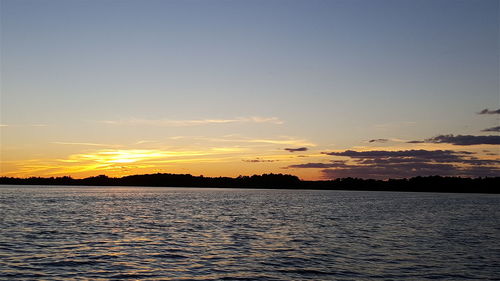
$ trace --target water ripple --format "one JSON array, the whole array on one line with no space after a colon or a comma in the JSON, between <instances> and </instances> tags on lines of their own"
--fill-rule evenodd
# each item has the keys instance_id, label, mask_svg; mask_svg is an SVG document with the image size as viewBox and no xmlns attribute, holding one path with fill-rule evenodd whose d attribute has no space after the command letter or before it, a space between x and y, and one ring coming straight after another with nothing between
<instances>
[{"instance_id":1,"label":"water ripple","mask_svg":"<svg viewBox=\"0 0 500 281\"><path fill-rule=\"evenodd\" d=\"M0 280L31 280L35 279L66 280L281 280L403 280L472 280L491 280L500 277L500 195L369 192L284 190L265 190L105 187L57 187L53 188L4 186L0 188Z\"/></svg>"}]
</instances>

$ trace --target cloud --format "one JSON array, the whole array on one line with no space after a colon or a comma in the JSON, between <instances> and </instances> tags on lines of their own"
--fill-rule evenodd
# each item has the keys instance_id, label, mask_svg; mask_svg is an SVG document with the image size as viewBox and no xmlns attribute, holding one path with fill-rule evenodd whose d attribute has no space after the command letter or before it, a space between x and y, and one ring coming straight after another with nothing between
<instances>
[{"instance_id":1,"label":"cloud","mask_svg":"<svg viewBox=\"0 0 500 281\"><path fill-rule=\"evenodd\" d=\"M135 144L139 144L152 143L156 143L159 141L153 140L140 140L136 142L135 143Z\"/></svg>"},{"instance_id":2,"label":"cloud","mask_svg":"<svg viewBox=\"0 0 500 281\"><path fill-rule=\"evenodd\" d=\"M358 151L348 150L341 152L322 152L322 154L333 156L344 156L354 158L368 159L379 158L422 158L435 161L440 160L455 160L460 158L457 154L473 154L470 152L460 152L449 150L425 150L421 149L419 150L410 150L388 151L384 150L366 151Z\"/></svg>"},{"instance_id":3,"label":"cloud","mask_svg":"<svg viewBox=\"0 0 500 281\"><path fill-rule=\"evenodd\" d=\"M303 139L298 139L291 137L284 136L274 139L258 139L246 137L235 135L228 135L215 138L214 137L194 136L181 136L169 137L169 139L174 140L190 140L208 142L227 142L240 143L262 145L278 145L301 146L315 146L315 144Z\"/></svg>"},{"instance_id":4,"label":"cloud","mask_svg":"<svg viewBox=\"0 0 500 281\"><path fill-rule=\"evenodd\" d=\"M242 160L243 162L254 163L272 162L280 161L278 160L269 160L257 158L255 159L244 159Z\"/></svg>"},{"instance_id":5,"label":"cloud","mask_svg":"<svg viewBox=\"0 0 500 281\"><path fill-rule=\"evenodd\" d=\"M244 122L266 123L279 124L283 124L284 122L278 118L276 117L252 117L248 118L242 118L236 119L236 120Z\"/></svg>"},{"instance_id":6,"label":"cloud","mask_svg":"<svg viewBox=\"0 0 500 281\"><path fill-rule=\"evenodd\" d=\"M94 143L78 142L50 142L53 144L69 145L73 145L90 146L111 146L109 145L97 143Z\"/></svg>"},{"instance_id":7,"label":"cloud","mask_svg":"<svg viewBox=\"0 0 500 281\"><path fill-rule=\"evenodd\" d=\"M252 143L262 143L273 144L292 145L308 145L313 146L316 145L305 140L297 139L287 139L283 140L279 139L250 139L246 141Z\"/></svg>"},{"instance_id":8,"label":"cloud","mask_svg":"<svg viewBox=\"0 0 500 281\"><path fill-rule=\"evenodd\" d=\"M385 143L389 141L388 139L378 138L380 139L372 139L367 142L372 143L377 142L384 143Z\"/></svg>"},{"instance_id":9,"label":"cloud","mask_svg":"<svg viewBox=\"0 0 500 281\"><path fill-rule=\"evenodd\" d=\"M456 170L454 166L450 164L439 164L417 163L405 163L407 164L391 165L369 165L365 166L361 165L345 165L344 167L340 167L336 169L326 169L321 172L328 178L343 178L348 177L377 179L400 178L407 178L416 176L433 175L456 175Z\"/></svg>"},{"instance_id":10,"label":"cloud","mask_svg":"<svg viewBox=\"0 0 500 281\"><path fill-rule=\"evenodd\" d=\"M500 132L500 126L495 126L497 127L493 127L482 130L484 132Z\"/></svg>"},{"instance_id":11,"label":"cloud","mask_svg":"<svg viewBox=\"0 0 500 281\"><path fill-rule=\"evenodd\" d=\"M449 134L451 135L440 135L426 140L426 142L435 143L449 143L455 145L479 145L483 144L494 145L500 145L500 136L495 136L491 135L487 136L460 135L453 136L455 135Z\"/></svg>"},{"instance_id":12,"label":"cloud","mask_svg":"<svg viewBox=\"0 0 500 281\"><path fill-rule=\"evenodd\" d=\"M117 120L112 120L98 121L101 123L112 125L131 125L167 127L182 127L197 126L217 124L245 123L264 123L275 124L279 125L285 123L276 117L241 117L243 118L227 119L208 119L186 120L157 119L136 119L136 118Z\"/></svg>"},{"instance_id":13,"label":"cloud","mask_svg":"<svg viewBox=\"0 0 500 281\"><path fill-rule=\"evenodd\" d=\"M489 176L489 177L498 176L500 172L499 167L485 166L461 167L451 164L411 163L404 164L396 165L372 166L348 165L342 168L332 169L326 169L322 170L323 175L329 179L351 177L362 178L385 179L392 178L407 178L419 176L429 176L433 175L448 176L484 177Z\"/></svg>"},{"instance_id":14,"label":"cloud","mask_svg":"<svg viewBox=\"0 0 500 281\"><path fill-rule=\"evenodd\" d=\"M297 148L285 148L284 150L294 153L292 152L301 152L306 151L309 149L306 147L301 147Z\"/></svg>"},{"instance_id":15,"label":"cloud","mask_svg":"<svg viewBox=\"0 0 500 281\"><path fill-rule=\"evenodd\" d=\"M339 160L334 160L336 161L332 161L329 163L308 163L291 165L285 168L340 168L345 166L347 161Z\"/></svg>"},{"instance_id":16,"label":"cloud","mask_svg":"<svg viewBox=\"0 0 500 281\"><path fill-rule=\"evenodd\" d=\"M326 155L341 157L349 157L351 160L336 160L325 163L308 163L291 165L285 168L316 168L323 169L322 172L327 178L334 178L351 177L380 179L395 178L405 178L419 176L439 175L444 176L467 176L471 177L498 176L500 173L500 160L480 159L474 156L474 153L465 151L441 150L410 150L388 151L384 150L366 151L362 151L347 150L340 152L322 152Z\"/></svg>"},{"instance_id":17,"label":"cloud","mask_svg":"<svg viewBox=\"0 0 500 281\"><path fill-rule=\"evenodd\" d=\"M477 113L481 115L486 114L500 114L500 109L494 110L484 109L481 111Z\"/></svg>"},{"instance_id":18,"label":"cloud","mask_svg":"<svg viewBox=\"0 0 500 281\"><path fill-rule=\"evenodd\" d=\"M0 124L0 127L47 127L50 125L44 124Z\"/></svg>"}]
</instances>

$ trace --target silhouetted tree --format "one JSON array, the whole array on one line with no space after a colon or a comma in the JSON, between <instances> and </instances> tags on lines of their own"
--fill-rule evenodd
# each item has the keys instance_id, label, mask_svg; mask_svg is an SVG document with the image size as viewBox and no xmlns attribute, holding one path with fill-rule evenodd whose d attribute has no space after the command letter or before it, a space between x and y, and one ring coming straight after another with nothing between
<instances>
[{"instance_id":1,"label":"silhouetted tree","mask_svg":"<svg viewBox=\"0 0 500 281\"><path fill-rule=\"evenodd\" d=\"M195 176L188 174L155 173L157 174L134 175L117 178L112 178L105 175L101 175L82 179L74 179L68 176L43 178L39 177L20 178L8 177L0 177L0 184L21 185L79 185L102 186L152 186L175 187L209 187L256 188L314 189L347 190L404 191L427 192L464 192L487 193L500 193L500 177L471 178L431 176L427 177L416 177L408 179L390 179L385 181L371 179L349 178L339 178L334 180L316 181L302 181L296 176L284 174L267 174L247 176L239 176L235 178Z\"/></svg>"}]
</instances>

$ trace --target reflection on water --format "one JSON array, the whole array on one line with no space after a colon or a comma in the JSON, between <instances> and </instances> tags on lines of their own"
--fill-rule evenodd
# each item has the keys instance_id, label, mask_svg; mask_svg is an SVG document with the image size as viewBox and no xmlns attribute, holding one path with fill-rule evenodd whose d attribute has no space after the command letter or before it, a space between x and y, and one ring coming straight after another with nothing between
<instances>
[{"instance_id":1,"label":"reflection on water","mask_svg":"<svg viewBox=\"0 0 500 281\"><path fill-rule=\"evenodd\" d=\"M325 191L151 188L137 187L54 187L48 188L1 186L0 191L0 279L39 279L68 280L80 278L90 279L221 280L284 280L437 279L495 279L500 275L500 195Z\"/></svg>"}]
</instances>

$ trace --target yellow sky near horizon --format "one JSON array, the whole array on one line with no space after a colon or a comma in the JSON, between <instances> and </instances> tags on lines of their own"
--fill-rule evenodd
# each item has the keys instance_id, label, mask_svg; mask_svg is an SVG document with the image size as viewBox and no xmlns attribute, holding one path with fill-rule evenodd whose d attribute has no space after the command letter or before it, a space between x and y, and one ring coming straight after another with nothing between
<instances>
[{"instance_id":1,"label":"yellow sky near horizon","mask_svg":"<svg viewBox=\"0 0 500 281\"><path fill-rule=\"evenodd\" d=\"M361 151L398 151L419 150L434 151L439 150L468 151L483 160L498 160L498 149L493 145L459 146L440 143L425 143L411 144L404 140L395 139L382 143L365 142L361 145L349 147L319 146L307 140L284 137L272 139L255 139L238 136L227 136L218 138L177 136L171 137L164 142L148 140L143 140L128 144L108 144L87 142L83 140L78 142L52 142L42 146L27 148L2 147L2 161L0 161L0 176L19 177L29 177L33 176L50 177L68 176L80 178L104 174L111 177L118 177L136 174L163 173L177 173L209 176L214 177L247 175L267 173L276 173L293 174L305 180L315 180L326 179L320 168L312 169L292 168L288 166L309 163L327 163L344 160L351 164L354 160L347 157L326 155L321 152L340 152L348 150ZM307 147L307 151L288 152L284 148L294 148ZM453 165L464 166L461 162ZM204 146L199 145L202 141Z\"/></svg>"}]
</instances>

